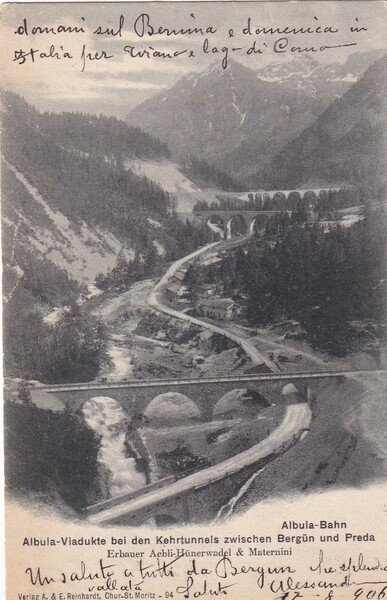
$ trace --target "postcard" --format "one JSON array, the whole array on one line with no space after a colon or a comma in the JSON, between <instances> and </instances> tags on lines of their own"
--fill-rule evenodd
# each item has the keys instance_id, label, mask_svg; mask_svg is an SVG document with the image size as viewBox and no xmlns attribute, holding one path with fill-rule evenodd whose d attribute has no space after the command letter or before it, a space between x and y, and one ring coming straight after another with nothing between
<instances>
[{"instance_id":1,"label":"postcard","mask_svg":"<svg viewBox=\"0 0 387 600\"><path fill-rule=\"evenodd\" d=\"M6 3L1 12L1 129L6 599L15 600L229 599L234 600L383 600L387 595L386 516L386 294L385 149L386 3L377 1L308 1L300 2L88 2Z\"/></svg>"}]
</instances>

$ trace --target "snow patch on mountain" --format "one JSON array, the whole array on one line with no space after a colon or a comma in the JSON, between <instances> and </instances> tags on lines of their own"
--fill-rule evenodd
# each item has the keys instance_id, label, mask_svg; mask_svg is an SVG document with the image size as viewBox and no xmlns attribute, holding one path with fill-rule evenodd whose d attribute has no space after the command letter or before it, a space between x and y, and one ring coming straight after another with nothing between
<instances>
[{"instance_id":1,"label":"snow patch on mountain","mask_svg":"<svg viewBox=\"0 0 387 600\"><path fill-rule=\"evenodd\" d=\"M340 81L343 82L350 83L354 83L358 81L358 77L356 76L352 73L347 73L346 75L342 77L338 77L330 79L329 81L334 82Z\"/></svg>"},{"instance_id":2,"label":"snow patch on mountain","mask_svg":"<svg viewBox=\"0 0 387 600\"><path fill-rule=\"evenodd\" d=\"M235 92L233 92L233 98L232 105L235 110L240 118L240 125L242 125L245 119L247 113L242 113L240 109L237 104L237 101Z\"/></svg>"},{"instance_id":3,"label":"snow patch on mountain","mask_svg":"<svg viewBox=\"0 0 387 600\"><path fill-rule=\"evenodd\" d=\"M163 256L165 253L165 248L160 244L158 240L154 240L153 242L153 246L154 246L159 256Z\"/></svg>"},{"instance_id":4,"label":"snow patch on mountain","mask_svg":"<svg viewBox=\"0 0 387 600\"><path fill-rule=\"evenodd\" d=\"M138 175L144 176L153 181L166 191L170 193L177 193L182 191L187 192L195 192L200 191L195 184L183 175L179 169L178 165L169 161L163 161L159 162L155 161L135 160L125 162L125 168L130 169Z\"/></svg>"},{"instance_id":5,"label":"snow patch on mountain","mask_svg":"<svg viewBox=\"0 0 387 600\"><path fill-rule=\"evenodd\" d=\"M148 221L153 227L157 227L158 228L162 227L161 223L160 223L157 221L148 217Z\"/></svg>"}]
</instances>

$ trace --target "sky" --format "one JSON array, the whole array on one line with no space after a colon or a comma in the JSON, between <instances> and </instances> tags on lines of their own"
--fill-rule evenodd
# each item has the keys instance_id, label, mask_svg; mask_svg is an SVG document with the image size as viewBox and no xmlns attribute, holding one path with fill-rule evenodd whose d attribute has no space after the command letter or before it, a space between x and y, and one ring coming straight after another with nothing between
<instances>
[{"instance_id":1,"label":"sky","mask_svg":"<svg viewBox=\"0 0 387 600\"><path fill-rule=\"evenodd\" d=\"M386 4L377 0L351 1L327 1L316 2L217 2L43 3L3 5L0 44L3 87L19 93L41 110L102 113L123 118L133 107L166 90L187 73L204 70L210 65L232 58L253 69L259 69L270 63L299 59L301 55L325 63L344 62L350 53L378 49L385 45ZM298 34L286 33L256 34L255 28L288 28L313 27L331 27L336 32ZM159 27L171 29L203 28L203 34L157 34ZM183 52L174 58L152 57L154 50L168 53ZM318 52L291 52L292 48L315 48ZM145 49L151 57L132 56ZM247 53L254 44L262 53ZM366 31L350 32L351 27L366 28ZM69 33L68 28L77 28L85 30ZM338 46L342 47L320 50L322 46ZM250 32L245 31L250 17ZM108 34L105 29L109 29L117 35ZM43 28L55 29L47 33ZM203 46L207 37L208 47Z\"/></svg>"}]
</instances>

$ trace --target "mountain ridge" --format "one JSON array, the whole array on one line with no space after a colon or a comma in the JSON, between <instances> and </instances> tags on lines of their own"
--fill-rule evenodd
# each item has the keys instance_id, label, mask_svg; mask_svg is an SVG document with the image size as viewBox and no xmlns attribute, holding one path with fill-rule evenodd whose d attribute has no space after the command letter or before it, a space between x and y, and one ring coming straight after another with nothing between
<instances>
[{"instance_id":1,"label":"mountain ridge","mask_svg":"<svg viewBox=\"0 0 387 600\"><path fill-rule=\"evenodd\" d=\"M385 145L384 138L386 110L386 103L384 99L384 92L387 69L387 54L369 67L363 75L344 95L329 106L316 121L285 146L274 158L264 176L264 184L269 182L277 186L296 186L319 177L331 184L344 181L349 185L367 186L377 191L382 185L385 178L383 157ZM251 180L262 183L262 173L258 172Z\"/></svg>"},{"instance_id":2,"label":"mountain ridge","mask_svg":"<svg viewBox=\"0 0 387 600\"><path fill-rule=\"evenodd\" d=\"M235 176L245 176L256 171L261 162L263 169L285 144L299 134L319 116L337 97L342 95L358 78L381 51L351 54L344 64L322 65L313 58L299 58L280 63L274 63L256 71L231 59L227 69L223 70L219 64L212 65L200 73L191 73L184 76L170 89L148 100L131 111L126 119L130 124L138 126L168 143L175 159L180 160L190 156L198 157Z\"/></svg>"}]
</instances>

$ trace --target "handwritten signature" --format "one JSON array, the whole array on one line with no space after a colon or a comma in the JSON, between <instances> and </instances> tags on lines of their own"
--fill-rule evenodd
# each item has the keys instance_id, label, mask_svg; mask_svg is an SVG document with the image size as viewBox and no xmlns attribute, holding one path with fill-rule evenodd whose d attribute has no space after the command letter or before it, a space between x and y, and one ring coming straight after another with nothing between
<instances>
[{"instance_id":1,"label":"handwritten signature","mask_svg":"<svg viewBox=\"0 0 387 600\"><path fill-rule=\"evenodd\" d=\"M131 568L106 562L101 557L96 567L89 567L85 561L81 561L78 568L69 572L63 571L56 575L44 573L41 566L33 567L29 566L25 571L29 584L35 587L43 587L61 583L86 582L89 592L120 590L121 591L143 590L149 582L155 582L163 578L169 579L171 583L175 580L174 591L184 599L217 596L226 596L242 579L249 578L249 583L275 600L295 600L299 598L308 598L311 590L319 591L319 600L334 600L337 590L352 589L352 600L362 599L387 600L387 564L377 557L366 559L363 553L335 562L328 560L325 556L323 550L319 550L317 557L299 574L294 566L287 564L279 566L256 564L248 564L238 561L234 561L228 556L224 556L213 565L180 555L169 561L158 559L156 562L142 559Z\"/></svg>"}]
</instances>

